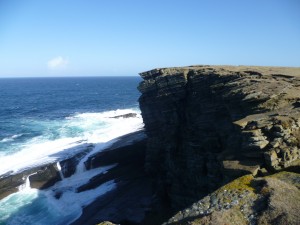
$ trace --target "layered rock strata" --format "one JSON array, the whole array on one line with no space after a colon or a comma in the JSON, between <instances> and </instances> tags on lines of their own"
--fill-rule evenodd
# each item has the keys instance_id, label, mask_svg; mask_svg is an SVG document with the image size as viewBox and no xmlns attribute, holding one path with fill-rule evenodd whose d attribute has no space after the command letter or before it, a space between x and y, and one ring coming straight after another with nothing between
<instances>
[{"instance_id":1,"label":"layered rock strata","mask_svg":"<svg viewBox=\"0 0 300 225\"><path fill-rule=\"evenodd\" d=\"M300 68L228 66L193 66L189 67L156 69L140 74L143 79L138 88L142 94L139 100L146 131L148 137L145 169L151 174L157 177L157 185L161 194L168 196L173 206L178 207L186 206L229 181L246 174L263 175L284 169L291 168L297 171L300 159Z\"/></svg>"}]
</instances>

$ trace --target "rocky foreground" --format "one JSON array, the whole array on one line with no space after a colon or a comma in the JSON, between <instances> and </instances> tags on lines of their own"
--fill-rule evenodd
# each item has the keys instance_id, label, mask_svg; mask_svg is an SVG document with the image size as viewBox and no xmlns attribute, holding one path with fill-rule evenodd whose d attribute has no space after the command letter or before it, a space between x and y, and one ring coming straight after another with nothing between
<instances>
[{"instance_id":1,"label":"rocky foreground","mask_svg":"<svg viewBox=\"0 0 300 225\"><path fill-rule=\"evenodd\" d=\"M90 157L85 163L86 170L114 164L116 165L106 173L95 176L86 184L78 188L78 192L92 189L110 180L114 180L117 185L116 189L102 196L84 208L82 216L73 224L148 224L254 224L295 224L300 225L300 68L228 66L193 66L189 67L155 69L140 74L143 79L138 88L142 94L139 101L146 130L123 137L109 148ZM7 174L0 177L0 199L18 190L18 186L25 182L23 178L30 175L31 186L41 189L48 188L60 179L59 169L56 163L26 170L19 174ZM91 150L87 149L81 153L60 163L64 177L73 175L78 162Z\"/></svg>"}]
</instances>

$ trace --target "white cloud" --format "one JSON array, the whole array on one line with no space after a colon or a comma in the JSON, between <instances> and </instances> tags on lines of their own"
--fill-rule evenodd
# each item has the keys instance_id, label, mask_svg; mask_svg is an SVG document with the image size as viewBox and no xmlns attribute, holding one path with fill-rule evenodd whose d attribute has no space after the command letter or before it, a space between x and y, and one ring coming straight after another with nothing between
<instances>
[{"instance_id":1,"label":"white cloud","mask_svg":"<svg viewBox=\"0 0 300 225\"><path fill-rule=\"evenodd\" d=\"M58 56L54 58L50 60L49 60L47 64L49 69L57 69L64 68L68 65L69 61L69 60L62 57L62 56Z\"/></svg>"}]
</instances>

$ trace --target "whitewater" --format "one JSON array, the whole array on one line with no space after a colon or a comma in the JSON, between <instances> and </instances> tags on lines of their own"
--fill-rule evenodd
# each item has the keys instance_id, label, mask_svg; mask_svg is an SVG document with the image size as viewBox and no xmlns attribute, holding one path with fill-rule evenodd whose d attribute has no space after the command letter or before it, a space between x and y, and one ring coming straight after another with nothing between
<instances>
[{"instance_id":1,"label":"whitewater","mask_svg":"<svg viewBox=\"0 0 300 225\"><path fill-rule=\"evenodd\" d=\"M0 156L0 174L8 173L13 174L29 168L47 164L53 162L60 161L64 159L69 158L86 149L90 144L105 143L120 136L139 130L142 126L142 120L138 109L124 109L122 110L109 111L101 113L84 113L68 117L60 121L53 121L47 125L47 129L50 130L52 125L55 128L59 138L52 140L51 135L52 134L35 137L22 144L19 151L13 154L7 154ZM133 118L113 118L130 113L135 113L137 116ZM78 135L68 135L68 133L72 134L72 130L78 132ZM41 125L45 122L41 121ZM97 145L94 149L98 149ZM6 139L5 137L2 141Z\"/></svg>"},{"instance_id":2,"label":"whitewater","mask_svg":"<svg viewBox=\"0 0 300 225\"><path fill-rule=\"evenodd\" d=\"M109 181L96 188L78 193L76 189L86 183L97 174L105 173L116 165L86 170L83 164L88 157L109 147L123 135L143 129L143 123L137 103L138 94L135 88L139 80L135 78L108 78L70 79L62 80L56 79L36 79L27 84L27 96L24 96L24 85L28 80L15 81L9 80L4 81L3 87L0 91L0 104L3 103L0 109L0 176L15 174L27 169L52 163L56 163L58 169L62 169L59 162L69 158L89 148L89 153L78 163L75 174L67 178L64 177L62 171L60 171L61 180L51 187L45 190L39 190L30 187L29 176L23 178L25 183L19 187L19 191L6 197L0 201L0 224L9 224L13 225L24 224L39 224L43 225L62 224L69 224L80 216L84 207L100 196L112 190L116 187L114 180ZM45 92L47 97L55 95L50 103L45 104ZM16 87L21 84L23 89L16 97ZM121 117L129 113L136 115L131 117ZM5 82L11 84L11 94ZM57 199L57 193L61 195ZM5 102L4 96L8 97Z\"/></svg>"}]
</instances>

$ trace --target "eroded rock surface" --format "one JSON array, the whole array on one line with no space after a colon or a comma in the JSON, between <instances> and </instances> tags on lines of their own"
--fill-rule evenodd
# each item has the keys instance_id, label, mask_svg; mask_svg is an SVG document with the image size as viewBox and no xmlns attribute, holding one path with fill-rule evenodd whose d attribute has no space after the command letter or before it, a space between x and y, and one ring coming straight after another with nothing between
<instances>
[{"instance_id":1,"label":"eroded rock surface","mask_svg":"<svg viewBox=\"0 0 300 225\"><path fill-rule=\"evenodd\" d=\"M9 195L18 191L20 187L20 186L25 184L27 177L30 181L30 187L34 188L43 189L48 188L61 179L58 168L56 163L46 165L37 167L25 170L16 174L5 174L0 177L0 200L5 197Z\"/></svg>"},{"instance_id":2,"label":"eroded rock surface","mask_svg":"<svg viewBox=\"0 0 300 225\"><path fill-rule=\"evenodd\" d=\"M142 94L139 100L146 131L148 138L145 170L157 177L157 185L162 195L167 195L171 201L174 207L182 207L191 204L213 190L234 179L246 174L259 175L264 175L288 168L298 169L300 154L300 68L227 66L195 66L191 67L157 69L139 74L143 79L138 88Z\"/></svg>"},{"instance_id":3,"label":"eroded rock surface","mask_svg":"<svg viewBox=\"0 0 300 225\"><path fill-rule=\"evenodd\" d=\"M300 175L296 173L286 172L280 172L280 173L262 178L255 178L251 175L246 175L231 182L204 198L196 202L191 206L179 212L170 219L165 225L177 224L204 225L220 225L227 224L246 225L251 224L263 225L272 224L276 225L280 224L285 225L285 224L298 225L300 220L299 209L300 211L300 192L299 188L300 182Z\"/></svg>"}]
</instances>

